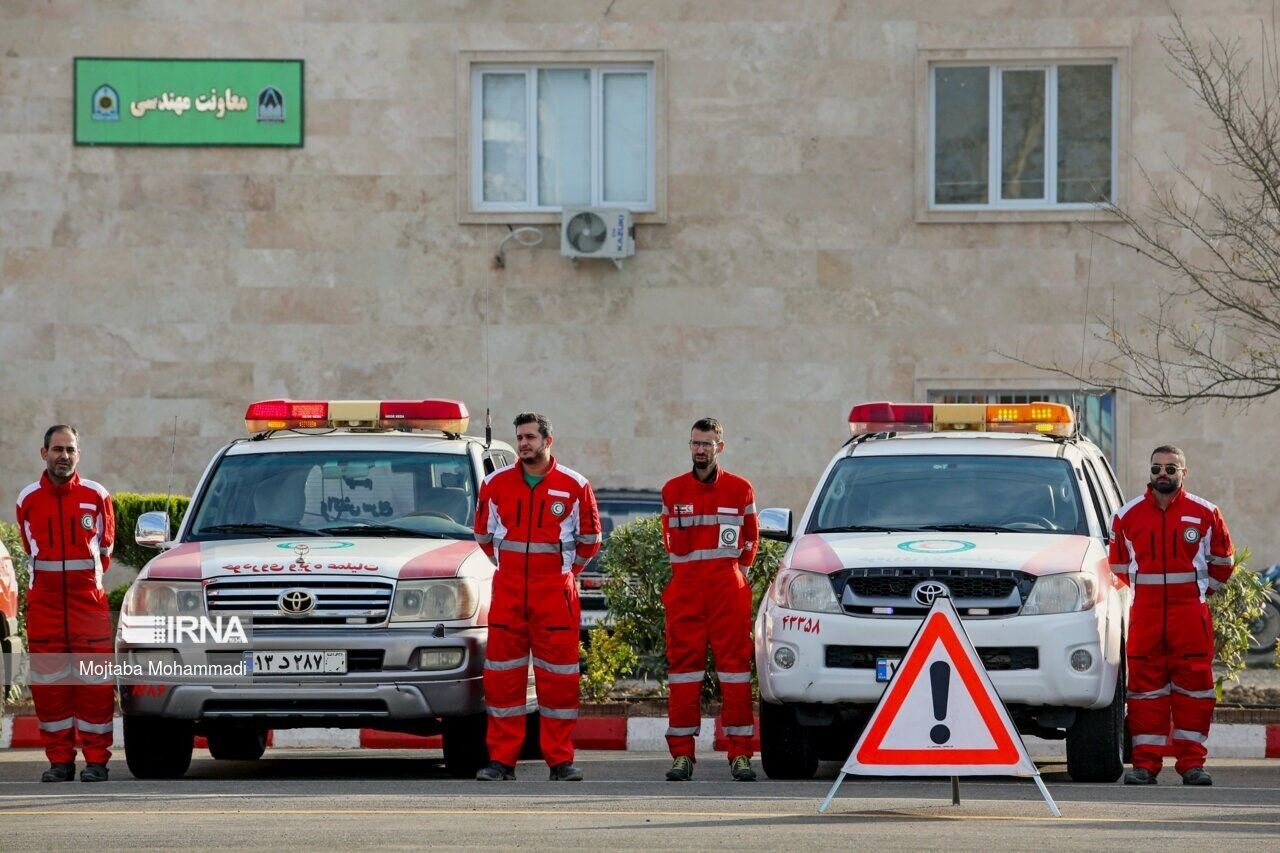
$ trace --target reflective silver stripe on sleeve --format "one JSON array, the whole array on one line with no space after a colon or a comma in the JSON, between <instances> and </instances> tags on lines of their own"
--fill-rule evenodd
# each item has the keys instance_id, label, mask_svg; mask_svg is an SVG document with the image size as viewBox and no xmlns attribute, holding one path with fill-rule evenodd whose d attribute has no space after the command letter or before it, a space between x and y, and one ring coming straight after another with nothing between
<instances>
[{"instance_id":1,"label":"reflective silver stripe on sleeve","mask_svg":"<svg viewBox=\"0 0 1280 853\"><path fill-rule=\"evenodd\" d=\"M33 560L31 564L34 569L40 571L59 571L86 570L96 569L96 562L92 559L76 559L63 561L55 560Z\"/></svg>"},{"instance_id":2,"label":"reflective silver stripe on sleeve","mask_svg":"<svg viewBox=\"0 0 1280 853\"><path fill-rule=\"evenodd\" d=\"M499 550L514 551L524 553L550 553L559 554L562 550L561 543L534 543L508 539L501 541L498 546Z\"/></svg>"},{"instance_id":3,"label":"reflective silver stripe on sleeve","mask_svg":"<svg viewBox=\"0 0 1280 853\"><path fill-rule=\"evenodd\" d=\"M1129 574L1129 566L1126 562L1121 564L1110 564L1110 568L1114 574Z\"/></svg>"},{"instance_id":4,"label":"reflective silver stripe on sleeve","mask_svg":"<svg viewBox=\"0 0 1280 853\"><path fill-rule=\"evenodd\" d=\"M755 728L754 725L748 725L746 726L724 726L724 732L726 736L750 737L754 735Z\"/></svg>"},{"instance_id":5,"label":"reflective silver stripe on sleeve","mask_svg":"<svg viewBox=\"0 0 1280 853\"><path fill-rule=\"evenodd\" d=\"M697 683L703 680L704 674L701 670L697 672L679 672L669 673L668 682L672 684L685 683Z\"/></svg>"},{"instance_id":6,"label":"reflective silver stripe on sleeve","mask_svg":"<svg viewBox=\"0 0 1280 853\"><path fill-rule=\"evenodd\" d=\"M493 535L486 533L484 534L475 534L475 541L480 544L487 544L493 541Z\"/></svg>"},{"instance_id":7,"label":"reflective silver stripe on sleeve","mask_svg":"<svg viewBox=\"0 0 1280 853\"><path fill-rule=\"evenodd\" d=\"M539 714L544 717L559 719L576 719L578 716L578 709L560 709L547 707L540 704L538 707Z\"/></svg>"},{"instance_id":8,"label":"reflective silver stripe on sleeve","mask_svg":"<svg viewBox=\"0 0 1280 853\"><path fill-rule=\"evenodd\" d=\"M510 717L519 716L527 714L527 706L523 705L507 707L497 707L486 704L486 711L490 716L499 717Z\"/></svg>"},{"instance_id":9,"label":"reflective silver stripe on sleeve","mask_svg":"<svg viewBox=\"0 0 1280 853\"><path fill-rule=\"evenodd\" d=\"M750 503L744 508L743 513L745 515L757 514L757 509L755 503Z\"/></svg>"},{"instance_id":10,"label":"reflective silver stripe on sleeve","mask_svg":"<svg viewBox=\"0 0 1280 853\"><path fill-rule=\"evenodd\" d=\"M1222 582L1217 580L1210 576L1205 578L1208 589L1215 590L1221 588L1225 584Z\"/></svg>"},{"instance_id":11,"label":"reflective silver stripe on sleeve","mask_svg":"<svg viewBox=\"0 0 1280 853\"><path fill-rule=\"evenodd\" d=\"M571 664L553 664L534 656L532 659L533 666L550 673L566 675L575 675L579 674L579 664L575 663Z\"/></svg>"},{"instance_id":12,"label":"reflective silver stripe on sleeve","mask_svg":"<svg viewBox=\"0 0 1280 853\"><path fill-rule=\"evenodd\" d=\"M530 661L530 655L518 659L500 660L492 660L486 659L484 665L484 669L494 671L500 671L518 669L527 667Z\"/></svg>"},{"instance_id":13,"label":"reflective silver stripe on sleeve","mask_svg":"<svg viewBox=\"0 0 1280 853\"><path fill-rule=\"evenodd\" d=\"M1218 565L1234 566L1234 558L1229 556L1225 557L1209 556L1207 561L1211 564Z\"/></svg>"},{"instance_id":14,"label":"reflective silver stripe on sleeve","mask_svg":"<svg viewBox=\"0 0 1280 853\"><path fill-rule=\"evenodd\" d=\"M683 529L698 526L718 526L723 524L739 526L743 525L743 516L730 514L719 514L715 515L677 516L679 522L676 526Z\"/></svg>"},{"instance_id":15,"label":"reflective silver stripe on sleeve","mask_svg":"<svg viewBox=\"0 0 1280 853\"><path fill-rule=\"evenodd\" d=\"M1190 572L1166 573L1168 574L1138 572L1135 582L1140 585L1161 585L1181 583L1192 583L1197 580L1196 573Z\"/></svg>"},{"instance_id":16,"label":"reflective silver stripe on sleeve","mask_svg":"<svg viewBox=\"0 0 1280 853\"><path fill-rule=\"evenodd\" d=\"M584 566L590 562L591 558L579 556L575 556L573 563L575 565Z\"/></svg>"},{"instance_id":17,"label":"reflective silver stripe on sleeve","mask_svg":"<svg viewBox=\"0 0 1280 853\"><path fill-rule=\"evenodd\" d=\"M1192 698L1205 699L1216 699L1216 691L1212 689L1195 691L1182 688L1173 683L1172 690L1175 693Z\"/></svg>"},{"instance_id":18,"label":"reflective silver stripe on sleeve","mask_svg":"<svg viewBox=\"0 0 1280 853\"><path fill-rule=\"evenodd\" d=\"M750 683L750 672L723 672L717 671L717 677L721 683Z\"/></svg>"},{"instance_id":19,"label":"reflective silver stripe on sleeve","mask_svg":"<svg viewBox=\"0 0 1280 853\"><path fill-rule=\"evenodd\" d=\"M1207 741L1207 734L1205 734L1189 730L1179 729L1174 729L1171 737L1175 740L1182 740L1191 741L1203 744Z\"/></svg>"},{"instance_id":20,"label":"reflective silver stripe on sleeve","mask_svg":"<svg viewBox=\"0 0 1280 853\"><path fill-rule=\"evenodd\" d=\"M1157 690L1144 692L1127 691L1126 698L1130 700L1148 700L1170 695L1173 689L1173 684L1167 684Z\"/></svg>"},{"instance_id":21,"label":"reflective silver stripe on sleeve","mask_svg":"<svg viewBox=\"0 0 1280 853\"><path fill-rule=\"evenodd\" d=\"M59 720L50 721L38 720L38 728L43 731L54 732L67 730L72 728L75 722L75 717L67 717Z\"/></svg>"},{"instance_id":22,"label":"reflective silver stripe on sleeve","mask_svg":"<svg viewBox=\"0 0 1280 853\"><path fill-rule=\"evenodd\" d=\"M717 549L708 549L693 551L684 555L670 555L669 560L672 565L704 560L724 558L738 558L741 554L741 549L729 548L721 548Z\"/></svg>"},{"instance_id":23,"label":"reflective silver stripe on sleeve","mask_svg":"<svg viewBox=\"0 0 1280 853\"><path fill-rule=\"evenodd\" d=\"M80 732L99 733L113 733L113 723L109 721L105 723L92 723L79 718L75 718L75 726Z\"/></svg>"},{"instance_id":24,"label":"reflective silver stripe on sleeve","mask_svg":"<svg viewBox=\"0 0 1280 853\"><path fill-rule=\"evenodd\" d=\"M580 544L593 544L601 542L602 538L601 534L597 533L596 534L580 535L575 535L574 541Z\"/></svg>"},{"instance_id":25,"label":"reflective silver stripe on sleeve","mask_svg":"<svg viewBox=\"0 0 1280 853\"><path fill-rule=\"evenodd\" d=\"M700 734L700 726L692 727L669 727L666 732L666 737L676 737L695 736Z\"/></svg>"},{"instance_id":26,"label":"reflective silver stripe on sleeve","mask_svg":"<svg viewBox=\"0 0 1280 853\"><path fill-rule=\"evenodd\" d=\"M1167 735L1133 735L1132 740L1134 746L1152 745L1155 746L1163 746L1167 745Z\"/></svg>"}]
</instances>

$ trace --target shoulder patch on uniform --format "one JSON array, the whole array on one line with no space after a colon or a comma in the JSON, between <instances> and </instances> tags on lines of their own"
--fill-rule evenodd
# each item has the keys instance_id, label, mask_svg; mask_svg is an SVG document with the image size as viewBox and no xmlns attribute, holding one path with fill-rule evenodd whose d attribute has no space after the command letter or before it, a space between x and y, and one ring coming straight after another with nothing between
<instances>
[{"instance_id":1,"label":"shoulder patch on uniform","mask_svg":"<svg viewBox=\"0 0 1280 853\"><path fill-rule=\"evenodd\" d=\"M1181 521L1188 522L1195 524L1202 523L1202 519L1198 517L1182 515L1180 519Z\"/></svg>"}]
</instances>

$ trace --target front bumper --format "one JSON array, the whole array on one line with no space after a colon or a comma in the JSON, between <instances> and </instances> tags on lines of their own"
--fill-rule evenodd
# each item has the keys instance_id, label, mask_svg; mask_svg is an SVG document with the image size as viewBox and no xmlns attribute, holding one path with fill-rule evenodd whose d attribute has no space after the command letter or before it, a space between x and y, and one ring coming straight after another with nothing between
<instances>
[{"instance_id":1,"label":"front bumper","mask_svg":"<svg viewBox=\"0 0 1280 853\"><path fill-rule=\"evenodd\" d=\"M482 678L487 628L453 629L438 637L428 628L345 631L324 630L256 631L251 642L253 651L347 650L349 666L359 657L367 661L382 657L375 667L337 674L273 676L264 675L214 679L166 678L154 683L121 684L122 712L131 715L150 715L189 720L233 719L262 721L276 728L319 725L358 726L384 721L396 722L475 714L484 712ZM182 665L230 664L243 657L244 651L186 647L175 650ZM450 670L422 670L417 668L418 649L463 649L462 665ZM118 662L132 661L136 652L155 651L155 647L120 642L116 644Z\"/></svg>"},{"instance_id":2,"label":"front bumper","mask_svg":"<svg viewBox=\"0 0 1280 853\"><path fill-rule=\"evenodd\" d=\"M877 681L875 668L827 667L826 646L897 647L906 650L921 623L914 619L878 618L801 612L782 608L767 600L757 616L755 649L762 699L777 703L877 704L887 684ZM976 649L1035 648L1038 652L1038 666L1034 669L988 670L995 689L1006 704L1084 708L1102 708L1112 702L1119 665L1119 642L1107 642L1108 627L1102 611L1096 609L1079 613L964 620L965 630ZM1079 673L1070 666L1070 656L1081 648L1091 653L1093 665ZM774 651L780 646L788 646L795 655L795 664L785 670L774 661Z\"/></svg>"}]
</instances>

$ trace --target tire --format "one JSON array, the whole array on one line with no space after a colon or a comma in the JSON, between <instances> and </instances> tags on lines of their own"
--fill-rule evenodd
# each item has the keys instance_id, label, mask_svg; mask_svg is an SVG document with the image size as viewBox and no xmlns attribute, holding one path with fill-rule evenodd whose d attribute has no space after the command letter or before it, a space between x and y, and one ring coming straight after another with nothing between
<instances>
[{"instance_id":1,"label":"tire","mask_svg":"<svg viewBox=\"0 0 1280 853\"><path fill-rule=\"evenodd\" d=\"M1109 783L1117 781L1123 772L1128 739L1125 711L1125 694L1126 676L1122 660L1111 704L1103 708L1078 711L1075 723L1067 729L1066 748L1068 774L1074 782Z\"/></svg>"},{"instance_id":2,"label":"tire","mask_svg":"<svg viewBox=\"0 0 1280 853\"><path fill-rule=\"evenodd\" d=\"M489 760L486 741L487 725L487 715L483 713L465 716L445 718L443 732L443 751L446 771L455 778L472 778L476 771L488 764Z\"/></svg>"},{"instance_id":3,"label":"tire","mask_svg":"<svg viewBox=\"0 0 1280 853\"><path fill-rule=\"evenodd\" d=\"M520 760L538 760L542 759L540 740L540 716L536 711L526 715L526 733L519 756Z\"/></svg>"},{"instance_id":4,"label":"tire","mask_svg":"<svg viewBox=\"0 0 1280 853\"><path fill-rule=\"evenodd\" d=\"M1254 620L1249 625L1250 636L1248 648L1249 654L1263 654L1271 652L1276 648L1277 640L1280 635L1280 596L1274 593L1268 593L1262 613Z\"/></svg>"},{"instance_id":5,"label":"tire","mask_svg":"<svg viewBox=\"0 0 1280 853\"><path fill-rule=\"evenodd\" d=\"M761 738L761 760L764 771L771 779L808 779L813 777L817 769L819 760L811 732L797 722L793 708L761 701L760 708Z\"/></svg>"},{"instance_id":6,"label":"tire","mask_svg":"<svg viewBox=\"0 0 1280 853\"><path fill-rule=\"evenodd\" d=\"M212 726L207 735L208 748L212 757L217 760L255 761L261 758L265 751L268 732L263 728L239 726Z\"/></svg>"},{"instance_id":7,"label":"tire","mask_svg":"<svg viewBox=\"0 0 1280 853\"><path fill-rule=\"evenodd\" d=\"M123 719L124 745L127 765L132 775L138 779L180 779L189 768L192 756L194 737L193 724L189 721L149 716L125 715Z\"/></svg>"}]
</instances>

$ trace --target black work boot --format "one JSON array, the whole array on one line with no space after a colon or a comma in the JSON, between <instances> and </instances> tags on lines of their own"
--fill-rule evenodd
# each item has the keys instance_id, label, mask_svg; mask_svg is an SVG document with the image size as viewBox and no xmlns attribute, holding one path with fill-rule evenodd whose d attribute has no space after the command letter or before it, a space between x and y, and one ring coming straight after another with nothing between
<instances>
[{"instance_id":1,"label":"black work boot","mask_svg":"<svg viewBox=\"0 0 1280 853\"><path fill-rule=\"evenodd\" d=\"M583 776L582 771L570 762L565 762L550 768L549 781L583 781Z\"/></svg>"},{"instance_id":2,"label":"black work boot","mask_svg":"<svg viewBox=\"0 0 1280 853\"><path fill-rule=\"evenodd\" d=\"M1202 767L1193 767L1182 775L1182 784L1192 786L1213 786L1212 776Z\"/></svg>"},{"instance_id":3,"label":"black work boot","mask_svg":"<svg viewBox=\"0 0 1280 853\"><path fill-rule=\"evenodd\" d=\"M693 775L694 763L691 758L684 756L674 758L672 766L666 773L665 777L667 781L690 781Z\"/></svg>"},{"instance_id":4,"label":"black work boot","mask_svg":"<svg viewBox=\"0 0 1280 853\"><path fill-rule=\"evenodd\" d=\"M1153 785L1157 784L1156 775L1144 768L1136 767L1128 771L1124 777L1124 785Z\"/></svg>"},{"instance_id":5,"label":"black work boot","mask_svg":"<svg viewBox=\"0 0 1280 853\"><path fill-rule=\"evenodd\" d=\"M511 781L516 779L514 767L506 765L496 761L493 761L487 766L478 771L475 778L479 781Z\"/></svg>"},{"instance_id":6,"label":"black work boot","mask_svg":"<svg viewBox=\"0 0 1280 853\"><path fill-rule=\"evenodd\" d=\"M75 776L75 765L73 761L66 763L52 763L47 770L43 772L41 779L41 783L49 783L64 782L73 780Z\"/></svg>"},{"instance_id":7,"label":"black work boot","mask_svg":"<svg viewBox=\"0 0 1280 853\"><path fill-rule=\"evenodd\" d=\"M88 763L79 775L82 782L103 782L108 780L109 773L107 766L104 764Z\"/></svg>"}]
</instances>

